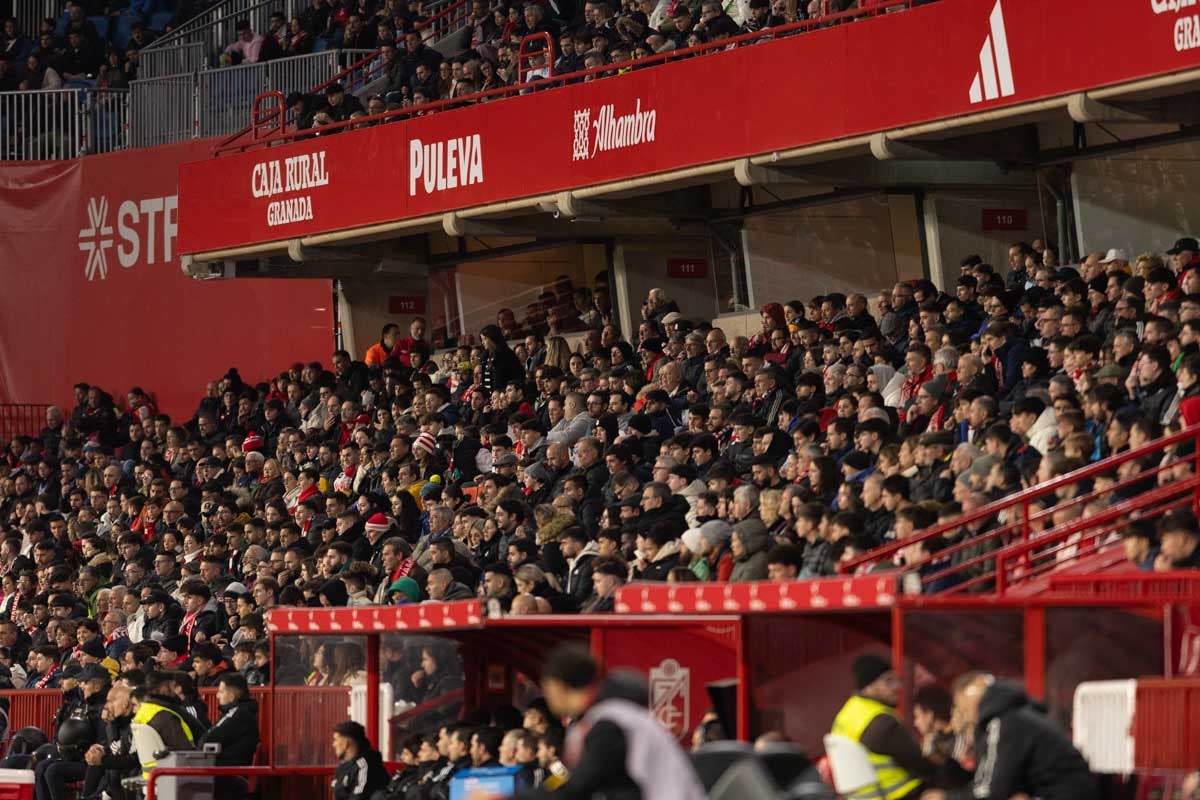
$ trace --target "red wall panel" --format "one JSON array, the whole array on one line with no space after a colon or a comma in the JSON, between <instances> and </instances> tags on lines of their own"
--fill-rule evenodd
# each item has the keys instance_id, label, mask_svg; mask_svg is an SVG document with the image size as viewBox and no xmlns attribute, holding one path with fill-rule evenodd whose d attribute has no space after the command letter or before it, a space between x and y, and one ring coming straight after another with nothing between
<instances>
[{"instance_id":1,"label":"red wall panel","mask_svg":"<svg viewBox=\"0 0 1200 800\"><path fill-rule=\"evenodd\" d=\"M204 157L213 145L209 140L61 162L0 165L0 397L0 402L73 402L71 386L80 380L98 384L119 398L134 384L154 393L162 410L178 418L190 416L207 382L235 365L248 382L264 378L298 360L327 360L332 349L330 284L319 280L278 280L196 281L181 273L176 245L178 168L182 162ZM199 213L222 225L232 212L217 201Z\"/></svg>"}]
</instances>

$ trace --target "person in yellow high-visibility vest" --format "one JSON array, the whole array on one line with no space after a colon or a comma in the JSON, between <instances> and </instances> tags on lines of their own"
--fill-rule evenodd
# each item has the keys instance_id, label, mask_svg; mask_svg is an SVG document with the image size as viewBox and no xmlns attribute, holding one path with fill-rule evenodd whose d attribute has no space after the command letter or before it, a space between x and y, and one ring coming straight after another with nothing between
<instances>
[{"instance_id":1,"label":"person in yellow high-visibility vest","mask_svg":"<svg viewBox=\"0 0 1200 800\"><path fill-rule=\"evenodd\" d=\"M905 800L919 797L923 788L936 779L938 767L922 755L919 745L905 729L895 711L900 689L900 682L890 663L882 658L869 654L858 657L852 665L858 692L848 699L834 720L831 732L860 743L868 752L876 772L878 788L870 787L848 797L876 798L880 788L886 800Z\"/></svg>"},{"instance_id":2,"label":"person in yellow high-visibility vest","mask_svg":"<svg viewBox=\"0 0 1200 800\"><path fill-rule=\"evenodd\" d=\"M136 732L139 726L146 726L154 730L162 740L166 751L196 749L196 737L192 726L196 724L194 719L176 703L174 699L159 693L162 689L156 685L135 689L131 697L134 714L131 722L136 746L137 738ZM137 755L142 766L143 778L148 778L149 771L157 765L157 754L138 751Z\"/></svg>"}]
</instances>

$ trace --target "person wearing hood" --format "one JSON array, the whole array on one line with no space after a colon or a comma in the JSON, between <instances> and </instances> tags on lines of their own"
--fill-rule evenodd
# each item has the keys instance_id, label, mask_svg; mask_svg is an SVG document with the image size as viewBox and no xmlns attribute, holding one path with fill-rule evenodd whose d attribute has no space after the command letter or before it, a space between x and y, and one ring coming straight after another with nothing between
<instances>
[{"instance_id":1,"label":"person wearing hood","mask_svg":"<svg viewBox=\"0 0 1200 800\"><path fill-rule=\"evenodd\" d=\"M653 581L666 581L669 571L680 564L680 554L677 538L677 528L668 522L659 522L638 537L638 551L641 555L630 567L630 580Z\"/></svg>"},{"instance_id":2,"label":"person wearing hood","mask_svg":"<svg viewBox=\"0 0 1200 800\"><path fill-rule=\"evenodd\" d=\"M376 792L385 788L388 783L388 775L379 752L373 748L362 725L351 720L335 725L333 732L333 751L339 762L331 784L334 800L368 800Z\"/></svg>"},{"instance_id":3,"label":"person wearing hood","mask_svg":"<svg viewBox=\"0 0 1200 800\"><path fill-rule=\"evenodd\" d=\"M929 790L922 795L922 800L1002 800L1019 795L1057 800L1089 800L1100 795L1099 787L1084 758L1071 742L1029 698L1018 684L997 680L989 674L974 674L964 680L955 695L954 718L960 729L973 730L977 766L971 785L947 791Z\"/></svg>"},{"instance_id":4,"label":"person wearing hood","mask_svg":"<svg viewBox=\"0 0 1200 800\"><path fill-rule=\"evenodd\" d=\"M483 386L490 392L504 389L512 381L524 382L525 376L524 370L519 359L508 345L500 328L495 325L488 325L481 330L480 336L489 356L483 367Z\"/></svg>"},{"instance_id":5,"label":"person wearing hood","mask_svg":"<svg viewBox=\"0 0 1200 800\"><path fill-rule=\"evenodd\" d=\"M743 582L765 580L768 574L767 563L767 552L769 545L769 537L765 526L759 518L753 517L741 521L733 526L730 547L734 563L729 579L732 582Z\"/></svg>"},{"instance_id":6,"label":"person wearing hood","mask_svg":"<svg viewBox=\"0 0 1200 800\"><path fill-rule=\"evenodd\" d=\"M696 506L699 496L707 491L706 484L698 478L696 468L690 464L678 464L672 467L666 480L667 484L676 495L682 497L688 502L689 508L685 516L687 524L692 527L698 527L700 523L696 510Z\"/></svg>"},{"instance_id":7,"label":"person wearing hood","mask_svg":"<svg viewBox=\"0 0 1200 800\"><path fill-rule=\"evenodd\" d=\"M688 759L675 738L647 709L646 684L621 675L620 670L601 681L598 666L586 649L572 644L556 648L549 656L542 674L542 684L547 704L554 715L580 720L567 730L564 748L571 778L557 787L554 782L515 794L515 800L589 800L595 796L616 800L702 800L706 795Z\"/></svg>"},{"instance_id":8,"label":"person wearing hood","mask_svg":"<svg viewBox=\"0 0 1200 800\"><path fill-rule=\"evenodd\" d=\"M337 578L332 578L323 583L319 590L318 595L321 605L327 607L343 607L347 605L349 600L349 594L345 583L341 580Z\"/></svg>"},{"instance_id":9,"label":"person wearing hood","mask_svg":"<svg viewBox=\"0 0 1200 800\"><path fill-rule=\"evenodd\" d=\"M852 666L857 692L849 698L835 717L831 730L832 734L844 737L858 743L867 750L869 759L875 770L877 783L886 800L914 800L921 796L922 785L936 779L938 768L922 755L919 744L908 734L895 709L898 701L901 684L889 661L873 654L864 654L855 659Z\"/></svg>"},{"instance_id":10,"label":"person wearing hood","mask_svg":"<svg viewBox=\"0 0 1200 800\"><path fill-rule=\"evenodd\" d=\"M697 528L686 531L681 538L684 545L695 557L689 566L700 579L722 582L730 580L735 563L731 548L732 527L725 521L720 519L712 519L705 522Z\"/></svg>"}]
</instances>

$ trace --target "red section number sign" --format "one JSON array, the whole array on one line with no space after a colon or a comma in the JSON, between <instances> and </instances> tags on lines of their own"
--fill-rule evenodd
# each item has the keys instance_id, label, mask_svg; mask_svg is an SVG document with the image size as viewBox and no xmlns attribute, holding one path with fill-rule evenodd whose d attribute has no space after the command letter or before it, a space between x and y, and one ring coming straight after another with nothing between
<instances>
[{"instance_id":1,"label":"red section number sign","mask_svg":"<svg viewBox=\"0 0 1200 800\"><path fill-rule=\"evenodd\" d=\"M708 277L708 262L703 259L667 259L667 277L682 279L701 279Z\"/></svg>"},{"instance_id":2,"label":"red section number sign","mask_svg":"<svg viewBox=\"0 0 1200 800\"><path fill-rule=\"evenodd\" d=\"M1022 231L1027 229L1028 213L1026 209L983 209L982 214L982 230L987 231L991 230L1008 231Z\"/></svg>"},{"instance_id":3,"label":"red section number sign","mask_svg":"<svg viewBox=\"0 0 1200 800\"><path fill-rule=\"evenodd\" d=\"M424 296L390 295L388 301L388 310L389 314L406 315L424 314L426 309L426 302Z\"/></svg>"}]
</instances>

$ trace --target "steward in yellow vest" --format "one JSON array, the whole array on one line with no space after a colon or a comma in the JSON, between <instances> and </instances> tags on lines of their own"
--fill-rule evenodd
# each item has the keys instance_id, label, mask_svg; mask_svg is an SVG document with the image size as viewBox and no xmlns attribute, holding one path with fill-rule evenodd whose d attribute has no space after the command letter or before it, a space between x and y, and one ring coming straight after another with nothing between
<instances>
[{"instance_id":1,"label":"steward in yellow vest","mask_svg":"<svg viewBox=\"0 0 1200 800\"><path fill-rule=\"evenodd\" d=\"M134 742L136 747L137 739L136 731L139 725L147 726L157 732L167 750L192 750L196 748L194 734L186 716L172 699L156 694L145 694L143 690L135 690L133 698L137 706L131 725L134 731ZM149 771L157 765L157 753L144 753L139 751L137 754L143 770L143 777L147 779Z\"/></svg>"},{"instance_id":2,"label":"steward in yellow vest","mask_svg":"<svg viewBox=\"0 0 1200 800\"><path fill-rule=\"evenodd\" d=\"M865 655L855 660L853 667L858 693L849 698L834 720L831 733L856 741L867 750L886 800L905 800L919 797L926 783L935 780L939 769L922 755L919 745L904 728L895 710L901 684L890 664L879 656ZM868 787L848 798L873 798L878 797L876 787Z\"/></svg>"}]
</instances>

